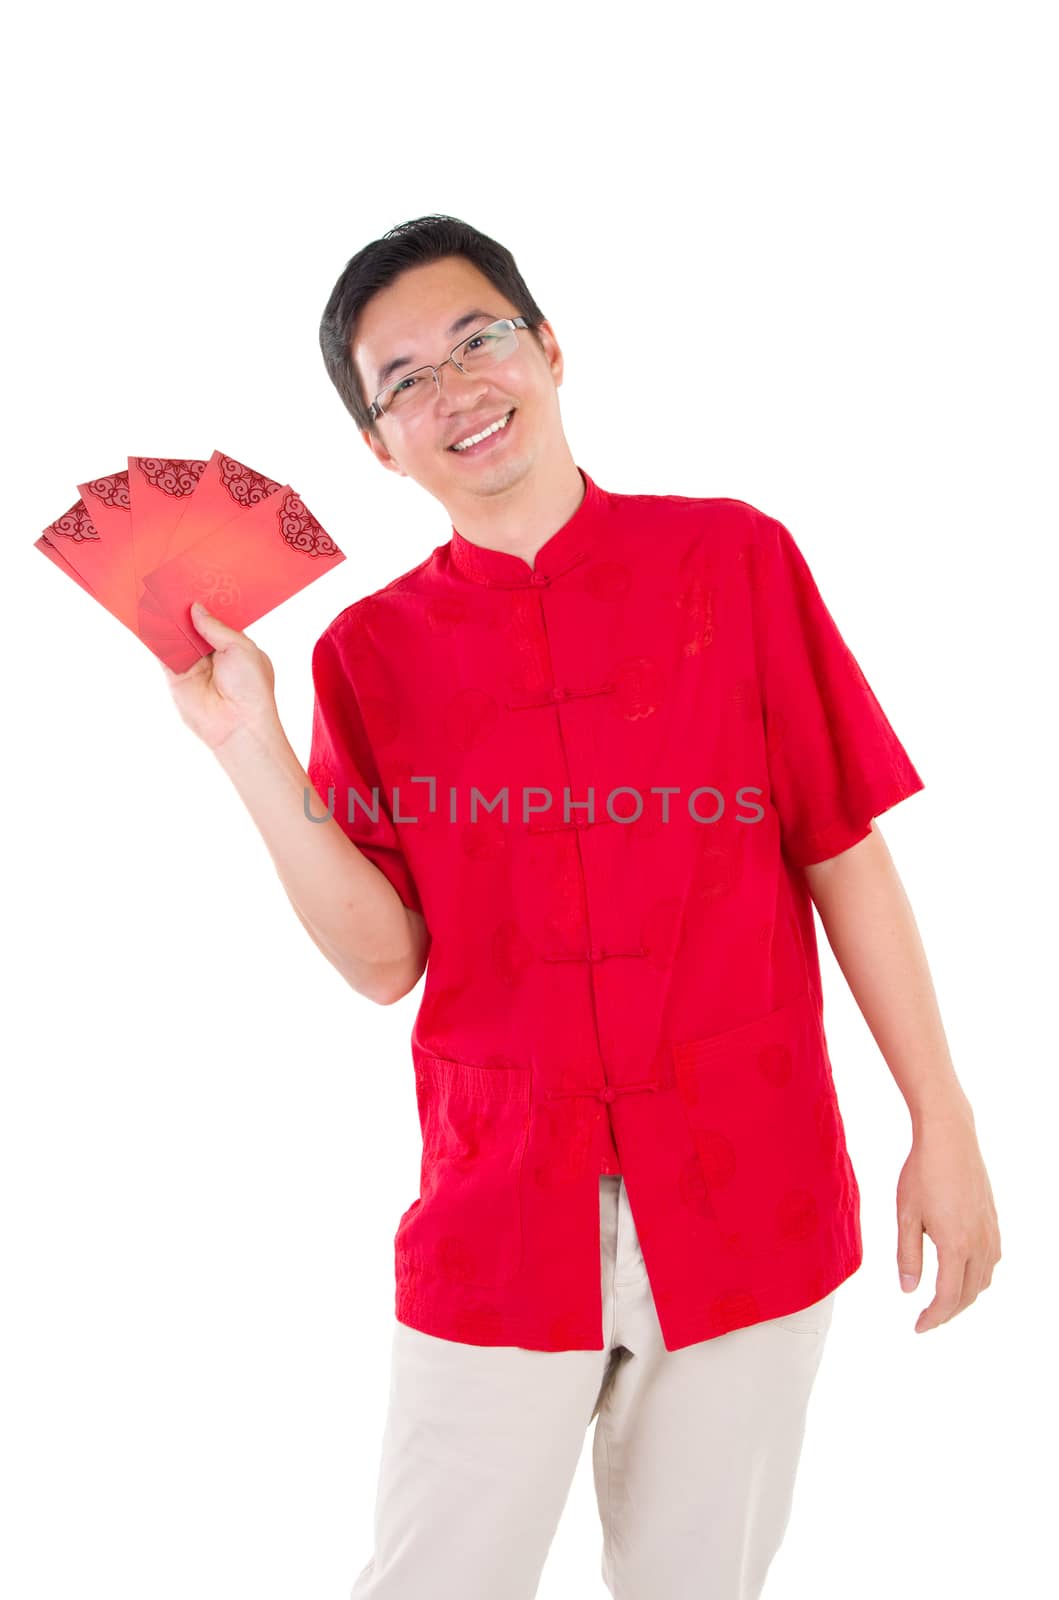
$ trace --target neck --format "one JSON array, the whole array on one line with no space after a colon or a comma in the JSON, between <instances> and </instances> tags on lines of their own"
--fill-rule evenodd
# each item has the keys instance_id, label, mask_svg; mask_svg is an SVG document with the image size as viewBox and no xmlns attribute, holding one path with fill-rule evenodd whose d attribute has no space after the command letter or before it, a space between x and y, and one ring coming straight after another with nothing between
<instances>
[{"instance_id":1,"label":"neck","mask_svg":"<svg viewBox=\"0 0 1059 1600\"><path fill-rule=\"evenodd\" d=\"M533 462L528 471L494 494L485 493L463 496L446 507L452 524L465 540L482 548L506 552L522 559L531 566L542 545L573 516L581 503L586 486L566 444L555 462L539 460Z\"/></svg>"}]
</instances>

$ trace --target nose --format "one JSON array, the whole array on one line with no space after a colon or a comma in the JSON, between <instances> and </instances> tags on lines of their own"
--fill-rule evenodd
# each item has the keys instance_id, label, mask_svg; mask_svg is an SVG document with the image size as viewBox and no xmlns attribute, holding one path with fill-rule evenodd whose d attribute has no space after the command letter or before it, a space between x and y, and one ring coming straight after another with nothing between
<instances>
[{"instance_id":1,"label":"nose","mask_svg":"<svg viewBox=\"0 0 1059 1600\"><path fill-rule=\"evenodd\" d=\"M438 398L447 409L453 409L453 404L461 399L468 410L478 403L479 397L487 392L488 382L486 375L461 373L450 360L437 369L437 382ZM447 396L445 392L446 383L452 392ZM462 409L457 403L455 409Z\"/></svg>"}]
</instances>

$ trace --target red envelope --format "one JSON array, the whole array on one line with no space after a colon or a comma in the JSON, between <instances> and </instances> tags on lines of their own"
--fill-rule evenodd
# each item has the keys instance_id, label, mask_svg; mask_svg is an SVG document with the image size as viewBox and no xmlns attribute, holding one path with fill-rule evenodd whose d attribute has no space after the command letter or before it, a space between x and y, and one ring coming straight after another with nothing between
<instances>
[{"instance_id":1,"label":"red envelope","mask_svg":"<svg viewBox=\"0 0 1059 1600\"><path fill-rule=\"evenodd\" d=\"M77 540L69 551L69 559L88 580L99 598L118 618L135 631L136 619L137 583L132 554L127 472L121 471L78 485L81 506L92 530L94 543L85 539ZM61 520L52 527L61 532L65 531ZM51 528L47 536L54 537Z\"/></svg>"},{"instance_id":2,"label":"red envelope","mask_svg":"<svg viewBox=\"0 0 1059 1600\"><path fill-rule=\"evenodd\" d=\"M207 652L203 641L192 642L172 619L165 615L155 597L144 591L139 607L130 603L128 595L132 578L130 561L127 573L124 559L128 546L121 538L106 540L95 530L82 498L44 532L34 545L132 632L174 671L185 671Z\"/></svg>"},{"instance_id":3,"label":"red envelope","mask_svg":"<svg viewBox=\"0 0 1059 1600\"><path fill-rule=\"evenodd\" d=\"M51 559L57 566L91 595L97 599L90 585L81 577L76 568L69 563L58 548L50 541L47 535L41 535L35 542L35 546Z\"/></svg>"},{"instance_id":4,"label":"red envelope","mask_svg":"<svg viewBox=\"0 0 1059 1600\"><path fill-rule=\"evenodd\" d=\"M345 558L294 490L215 450L208 461L164 458L129 457L127 470L78 485L81 497L34 542L38 549L136 635L173 670L180 673L213 650L191 624L188 605L196 597L240 630Z\"/></svg>"},{"instance_id":5,"label":"red envelope","mask_svg":"<svg viewBox=\"0 0 1059 1600\"><path fill-rule=\"evenodd\" d=\"M127 457L128 509L131 515L133 565L138 575L154 570L169 557L171 539L189 507L207 463L202 460L133 457Z\"/></svg>"},{"instance_id":6,"label":"red envelope","mask_svg":"<svg viewBox=\"0 0 1059 1600\"><path fill-rule=\"evenodd\" d=\"M286 484L180 552L144 578L145 587L153 593L169 616L186 628L193 628L189 607L197 599L229 626L242 630L346 558L292 487Z\"/></svg>"},{"instance_id":7,"label":"red envelope","mask_svg":"<svg viewBox=\"0 0 1059 1600\"><path fill-rule=\"evenodd\" d=\"M249 511L280 489L280 483L259 473L216 450L200 475L193 497L187 497L183 502L187 510L172 533L164 556L141 567L142 572L152 571L187 548L214 528L225 525L242 512Z\"/></svg>"},{"instance_id":8,"label":"red envelope","mask_svg":"<svg viewBox=\"0 0 1059 1600\"><path fill-rule=\"evenodd\" d=\"M61 565L77 577L78 581L115 616L127 626L134 627L135 615L133 576L127 541L103 539L83 497L45 529L37 544L38 549L48 546L58 552Z\"/></svg>"},{"instance_id":9,"label":"red envelope","mask_svg":"<svg viewBox=\"0 0 1059 1600\"><path fill-rule=\"evenodd\" d=\"M183 672L209 651L199 635L164 615L153 596L146 600L141 578L135 564L128 470L97 478L78 486L97 542L82 541L63 551L90 585L95 596L173 671Z\"/></svg>"}]
</instances>

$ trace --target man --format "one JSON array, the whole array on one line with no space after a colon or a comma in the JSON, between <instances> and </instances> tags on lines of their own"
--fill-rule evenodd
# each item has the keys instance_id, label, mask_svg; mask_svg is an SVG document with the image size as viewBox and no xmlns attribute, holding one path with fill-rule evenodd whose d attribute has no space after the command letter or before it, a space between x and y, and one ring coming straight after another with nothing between
<instances>
[{"instance_id":1,"label":"man","mask_svg":"<svg viewBox=\"0 0 1059 1600\"><path fill-rule=\"evenodd\" d=\"M898 1185L898 1267L906 1289L919 1282L924 1230L939 1250L938 1288L916 1329L934 1328L974 1302L1000 1256L996 1214L969 1104L954 1074L913 917L874 817L923 786L782 525L743 501L608 493L573 461L559 413L563 352L506 249L455 218L425 217L392 231L349 261L324 311L320 337L329 374L379 464L418 483L445 507L453 533L418 566L346 608L315 644L313 750L303 770L276 716L271 665L250 640L197 609L196 624L215 652L171 684L183 717L216 752L261 830L295 910L321 951L359 992L388 1005L427 977L411 1040L424 1149L420 1191L397 1226L393 1374L376 1509L375 1552L352 1587L360 1600L531 1600L592 1418L605 1580L616 1600L747 1600L759 1594L788 1520L805 1416L838 1288L860 1265L859 1199L827 1057L812 906L910 1110L914 1139Z\"/></svg>"}]
</instances>

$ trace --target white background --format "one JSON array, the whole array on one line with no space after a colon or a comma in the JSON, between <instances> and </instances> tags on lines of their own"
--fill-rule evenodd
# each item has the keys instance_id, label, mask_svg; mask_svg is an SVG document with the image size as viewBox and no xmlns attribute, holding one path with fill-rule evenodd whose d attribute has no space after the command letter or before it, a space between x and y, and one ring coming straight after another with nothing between
<instances>
[{"instance_id":1,"label":"white background","mask_svg":"<svg viewBox=\"0 0 1059 1600\"><path fill-rule=\"evenodd\" d=\"M123 469L128 454L208 457L217 448L297 488L349 559L249 630L275 663L282 719L303 761L309 749L311 643L344 605L421 561L451 533L441 505L376 464L325 376L316 331L331 286L352 253L396 223L436 210L458 215L509 246L566 353L562 413L574 456L604 489L745 498L791 527L845 636L927 784L881 823L918 917L960 1078L972 1101L1000 1215L1004 1255L990 1289L951 1323L915 1336L937 1269L929 1240L920 1290L898 1289L894 1191L912 1131L905 1106L821 935L832 1060L863 1202L865 1264L842 1288L812 1403L792 1519L767 1594L834 1600L1042 1593L1052 1569L1055 1283L1055 463L1054 55L1045 46L1046 6L938 4L597 8L338 7L307 2L292 9L53 7L26 23L5 103L5 428L6 1046L0 1152L4 1308L0 1591L16 1600L102 1594L109 1600L343 1600L368 1556L393 1316L393 1229L417 1190L419 1141L408 1039L420 992L380 1009L345 987L295 921L259 836L221 770L178 719L156 659L31 547L86 479ZM541 1581L540 1600L604 1596L587 1444Z\"/></svg>"}]
</instances>

